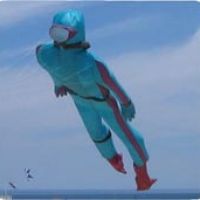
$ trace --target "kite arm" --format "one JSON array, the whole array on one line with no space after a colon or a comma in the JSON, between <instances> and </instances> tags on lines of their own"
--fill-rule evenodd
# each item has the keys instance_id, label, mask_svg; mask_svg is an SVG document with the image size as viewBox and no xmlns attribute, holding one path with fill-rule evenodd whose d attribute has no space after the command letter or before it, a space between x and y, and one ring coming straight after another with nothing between
<instances>
[{"instance_id":1,"label":"kite arm","mask_svg":"<svg viewBox=\"0 0 200 200\"><path fill-rule=\"evenodd\" d=\"M104 84L105 85L110 89L112 90L119 100L121 104L128 105L131 101L130 97L129 97L125 91L121 86L114 76L108 69L106 66L106 65L99 61L96 61L97 68L100 74L102 80Z\"/></svg>"},{"instance_id":2,"label":"kite arm","mask_svg":"<svg viewBox=\"0 0 200 200\"><path fill-rule=\"evenodd\" d=\"M107 68L102 62L96 61L96 64L102 80L104 85L105 85L110 89L112 90L119 100L121 105L121 112L125 119L131 121L135 116L136 110L135 112L135 107L133 103L130 98L125 91L121 86L114 76L114 75L111 74Z\"/></svg>"}]
</instances>

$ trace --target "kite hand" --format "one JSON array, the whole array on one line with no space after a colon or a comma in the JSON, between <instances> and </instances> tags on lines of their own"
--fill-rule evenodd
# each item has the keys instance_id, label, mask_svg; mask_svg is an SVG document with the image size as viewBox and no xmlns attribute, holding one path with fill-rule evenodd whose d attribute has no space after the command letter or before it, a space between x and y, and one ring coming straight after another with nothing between
<instances>
[{"instance_id":1,"label":"kite hand","mask_svg":"<svg viewBox=\"0 0 200 200\"><path fill-rule=\"evenodd\" d=\"M56 87L55 88L55 93L56 97L57 97L61 96L62 97L67 95L68 89L67 87L63 85L64 86Z\"/></svg>"},{"instance_id":2,"label":"kite hand","mask_svg":"<svg viewBox=\"0 0 200 200\"><path fill-rule=\"evenodd\" d=\"M133 104L131 100L129 102L125 104L121 104L121 108L122 114L125 119L125 120L129 120L130 121L134 118L136 113L134 104Z\"/></svg>"}]
</instances>

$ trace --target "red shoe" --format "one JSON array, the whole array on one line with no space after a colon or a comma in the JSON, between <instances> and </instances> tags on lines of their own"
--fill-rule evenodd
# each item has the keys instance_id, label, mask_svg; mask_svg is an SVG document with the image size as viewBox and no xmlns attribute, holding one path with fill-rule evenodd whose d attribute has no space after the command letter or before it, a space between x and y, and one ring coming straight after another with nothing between
<instances>
[{"instance_id":1,"label":"red shoe","mask_svg":"<svg viewBox=\"0 0 200 200\"><path fill-rule=\"evenodd\" d=\"M111 167L115 167L113 168L115 169L119 172L126 174L127 173L124 167L123 160L122 159L122 155L121 154L117 154L110 159L108 159L109 163L113 166Z\"/></svg>"},{"instance_id":2,"label":"red shoe","mask_svg":"<svg viewBox=\"0 0 200 200\"><path fill-rule=\"evenodd\" d=\"M148 174L147 170L146 163L142 166L136 166L134 163L134 169L136 173L136 178L135 178L137 186L137 190L139 191L151 189L149 188L158 180L156 179L151 179Z\"/></svg>"}]
</instances>

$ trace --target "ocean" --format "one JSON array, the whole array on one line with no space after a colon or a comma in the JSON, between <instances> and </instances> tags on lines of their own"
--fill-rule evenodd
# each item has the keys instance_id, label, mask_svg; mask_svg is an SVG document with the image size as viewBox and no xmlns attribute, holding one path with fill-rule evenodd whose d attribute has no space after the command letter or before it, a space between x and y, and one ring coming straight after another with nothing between
<instances>
[{"instance_id":1,"label":"ocean","mask_svg":"<svg viewBox=\"0 0 200 200\"><path fill-rule=\"evenodd\" d=\"M132 190L77 190L22 190L15 189L11 190L0 190L0 200L10 200L14 199L23 200L29 199L46 200L52 200L52 199L56 200L69 199L67 200L74 199L79 200L83 199L94 200L98 199L100 200L111 199L115 200L120 199L167 199L173 200L178 199L182 200L185 199L200 199L200 189L198 190L151 190L143 192L139 192Z\"/></svg>"}]
</instances>

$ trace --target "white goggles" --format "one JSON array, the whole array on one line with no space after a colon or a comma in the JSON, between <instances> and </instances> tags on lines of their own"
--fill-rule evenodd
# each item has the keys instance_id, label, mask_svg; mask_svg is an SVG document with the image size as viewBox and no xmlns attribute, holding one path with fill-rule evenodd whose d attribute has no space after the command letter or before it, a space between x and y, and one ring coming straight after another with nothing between
<instances>
[{"instance_id":1,"label":"white goggles","mask_svg":"<svg viewBox=\"0 0 200 200\"><path fill-rule=\"evenodd\" d=\"M49 34L52 39L56 42L61 43L66 41L73 37L76 34L75 30L69 27L67 27L63 25L55 24L56 25L52 25L49 30Z\"/></svg>"}]
</instances>

